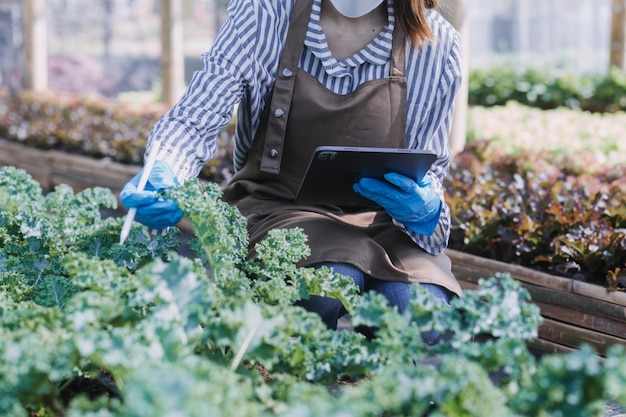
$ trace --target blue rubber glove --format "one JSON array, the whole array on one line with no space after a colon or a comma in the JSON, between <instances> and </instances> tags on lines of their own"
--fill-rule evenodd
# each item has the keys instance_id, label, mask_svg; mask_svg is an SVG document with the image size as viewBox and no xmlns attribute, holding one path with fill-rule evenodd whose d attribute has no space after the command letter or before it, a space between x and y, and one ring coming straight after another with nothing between
<instances>
[{"instance_id":1,"label":"blue rubber glove","mask_svg":"<svg viewBox=\"0 0 626 417\"><path fill-rule=\"evenodd\" d=\"M416 233L429 236L433 234L439 221L439 217L442 209L442 203L440 198L434 191L429 177L425 177L419 184L412 179L398 173L388 173L384 175L385 181L365 177L360 179L353 187L356 192L377 203L394 219L402 223L410 230Z\"/></svg>"},{"instance_id":2,"label":"blue rubber glove","mask_svg":"<svg viewBox=\"0 0 626 417\"><path fill-rule=\"evenodd\" d=\"M127 183L123 187L120 194L120 199L123 205L128 209L135 207L137 208L135 219L141 223L152 229L161 230L178 223L183 218L183 213L176 202L170 199L164 199L158 192L172 187L178 184L178 180L169 165L163 161L157 160L154 164L145 187L144 191L138 191L137 188L143 169Z\"/></svg>"}]
</instances>

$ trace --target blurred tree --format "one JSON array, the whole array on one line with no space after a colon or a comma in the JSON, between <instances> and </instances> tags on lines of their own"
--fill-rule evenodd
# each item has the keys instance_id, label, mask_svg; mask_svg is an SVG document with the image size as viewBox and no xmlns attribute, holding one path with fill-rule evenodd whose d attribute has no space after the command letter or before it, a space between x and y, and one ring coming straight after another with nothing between
<instances>
[{"instance_id":1,"label":"blurred tree","mask_svg":"<svg viewBox=\"0 0 626 417\"><path fill-rule=\"evenodd\" d=\"M161 24L161 42L162 46L161 63L161 67L163 91L162 101L167 104L174 104L182 96L184 89L184 58L183 35L183 6L181 0L160 0Z\"/></svg>"},{"instance_id":2,"label":"blurred tree","mask_svg":"<svg viewBox=\"0 0 626 417\"><path fill-rule=\"evenodd\" d=\"M46 0L22 0L24 44L26 64L26 88L36 91L43 91L48 89L48 67L47 62L48 58L47 41Z\"/></svg>"},{"instance_id":3,"label":"blurred tree","mask_svg":"<svg viewBox=\"0 0 626 417\"><path fill-rule=\"evenodd\" d=\"M114 8L113 0L103 0L103 8L105 13L105 17L103 20L103 36L104 54L104 58L107 59L110 57L110 47L111 41L113 34L113 6Z\"/></svg>"},{"instance_id":4,"label":"blurred tree","mask_svg":"<svg viewBox=\"0 0 626 417\"><path fill-rule=\"evenodd\" d=\"M626 12L626 0L612 0L612 7L611 37L610 44L610 68L616 67L620 69L626 69L625 54L625 50Z\"/></svg>"}]
</instances>

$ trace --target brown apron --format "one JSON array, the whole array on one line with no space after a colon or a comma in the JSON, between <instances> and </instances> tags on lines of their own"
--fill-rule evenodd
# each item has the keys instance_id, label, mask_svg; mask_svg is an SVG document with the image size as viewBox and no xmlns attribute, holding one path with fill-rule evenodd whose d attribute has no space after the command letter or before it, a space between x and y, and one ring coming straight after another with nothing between
<instances>
[{"instance_id":1,"label":"brown apron","mask_svg":"<svg viewBox=\"0 0 626 417\"><path fill-rule=\"evenodd\" d=\"M224 200L235 204L248 220L251 248L265 237L269 229L301 227L307 236L312 255L301 262L301 267L323 262L349 263L371 276L381 280L438 284L459 295L462 291L451 271L450 259L444 254L434 256L421 249L404 233L394 225L389 215L383 210L345 208L334 206L302 206L295 203L295 194L314 149L318 146L328 145L406 148L406 114L405 41L404 34L397 25L394 30L390 77L366 82L348 95L339 95L330 91L311 75L298 68L310 17L313 0L298 0L294 6L285 47L272 93L264 112L244 167L236 173L224 191Z\"/></svg>"}]
</instances>

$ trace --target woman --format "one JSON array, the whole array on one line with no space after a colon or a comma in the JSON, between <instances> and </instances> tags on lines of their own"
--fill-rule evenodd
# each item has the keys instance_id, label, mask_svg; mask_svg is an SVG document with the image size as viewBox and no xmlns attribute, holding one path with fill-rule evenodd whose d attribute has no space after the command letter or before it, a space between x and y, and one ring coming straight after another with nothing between
<instances>
[{"instance_id":1,"label":"woman","mask_svg":"<svg viewBox=\"0 0 626 417\"><path fill-rule=\"evenodd\" d=\"M362 291L378 291L402 312L410 300L414 281L444 301L462 292L450 270L450 260L444 253L449 235L450 215L443 197L442 179L449 169L449 136L455 96L460 84L461 69L458 33L435 10L438 0L231 0L227 18L210 51L203 55L205 70L196 72L184 96L156 125L150 135L147 152L158 159L151 173L147 191L136 192L137 176L124 187L121 198L125 207L137 207L137 220L157 230L177 223L183 215L173 201L157 201L151 191L171 186L177 181L192 178L214 154L217 134L231 120L233 107L238 104L234 158L236 173L224 191L224 199L236 205L248 219L251 247L273 228L301 227L309 237L312 255L302 262L302 266L326 266L352 278ZM354 185L355 190L383 207L379 210L324 206L297 206L294 195L314 148L323 145L417 148L434 151L439 156L424 180L419 182L392 172L384 181L364 178ZM330 328L336 328L338 318L345 312L338 301L320 296L300 302L304 307L319 314Z\"/></svg>"}]
</instances>

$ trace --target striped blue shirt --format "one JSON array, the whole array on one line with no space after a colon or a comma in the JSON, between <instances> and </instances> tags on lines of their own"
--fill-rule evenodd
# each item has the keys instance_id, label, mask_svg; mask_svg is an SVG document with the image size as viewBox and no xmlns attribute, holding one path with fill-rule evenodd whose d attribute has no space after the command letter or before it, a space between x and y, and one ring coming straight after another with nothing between
<instances>
[{"instance_id":1,"label":"striped blue shirt","mask_svg":"<svg viewBox=\"0 0 626 417\"><path fill-rule=\"evenodd\" d=\"M210 51L202 55L204 70L195 73L183 97L156 124L150 134L147 153L156 152L156 157L169 163L181 180L196 177L202 167L216 152L217 135L232 119L235 108L237 120L234 148L234 169L242 168L252 143L262 112L275 80L289 24L289 17L296 0L231 0L228 9L228 17L219 32ZM432 150L439 156L429 174L436 191L444 202L439 225L432 237L412 233L399 222L395 223L428 253L438 254L446 248L450 230L450 213L443 196L442 179L449 169L450 153L448 140L451 128L455 96L461 83L461 65L460 42L458 34L440 14L433 10L428 10L427 19L436 39L420 47L414 47L407 43L406 57L407 103L406 143L409 148ZM319 22L321 0L314 0L303 52L300 62L300 68L313 75L330 90L338 94L351 94L361 83L389 76L393 29L395 21L392 1L388 1L388 24L370 44L353 56L338 62L332 55Z\"/></svg>"}]
</instances>

